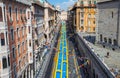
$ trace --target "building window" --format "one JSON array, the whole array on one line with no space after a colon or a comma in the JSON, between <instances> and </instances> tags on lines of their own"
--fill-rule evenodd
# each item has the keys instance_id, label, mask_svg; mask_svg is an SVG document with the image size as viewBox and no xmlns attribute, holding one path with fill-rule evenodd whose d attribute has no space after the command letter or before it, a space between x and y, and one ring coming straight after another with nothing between
<instances>
[{"instance_id":1,"label":"building window","mask_svg":"<svg viewBox=\"0 0 120 78\"><path fill-rule=\"evenodd\" d=\"M8 54L8 66L10 66L10 58Z\"/></svg>"},{"instance_id":2,"label":"building window","mask_svg":"<svg viewBox=\"0 0 120 78\"><path fill-rule=\"evenodd\" d=\"M22 26L22 36L24 36L24 28Z\"/></svg>"},{"instance_id":3,"label":"building window","mask_svg":"<svg viewBox=\"0 0 120 78\"><path fill-rule=\"evenodd\" d=\"M1 6L0 9L0 22L3 21L2 10Z\"/></svg>"},{"instance_id":4,"label":"building window","mask_svg":"<svg viewBox=\"0 0 120 78\"><path fill-rule=\"evenodd\" d=\"M113 17L113 11L112 13L112 19Z\"/></svg>"},{"instance_id":5,"label":"building window","mask_svg":"<svg viewBox=\"0 0 120 78\"><path fill-rule=\"evenodd\" d=\"M14 57L15 59L15 48L12 48L13 59Z\"/></svg>"},{"instance_id":6,"label":"building window","mask_svg":"<svg viewBox=\"0 0 120 78\"><path fill-rule=\"evenodd\" d=\"M109 44L113 43L112 42L112 41L109 37Z\"/></svg>"},{"instance_id":7,"label":"building window","mask_svg":"<svg viewBox=\"0 0 120 78\"><path fill-rule=\"evenodd\" d=\"M91 14L89 14L88 17L91 18Z\"/></svg>"},{"instance_id":8,"label":"building window","mask_svg":"<svg viewBox=\"0 0 120 78\"><path fill-rule=\"evenodd\" d=\"M107 38L105 36L104 41L106 44L107 42Z\"/></svg>"},{"instance_id":9,"label":"building window","mask_svg":"<svg viewBox=\"0 0 120 78\"><path fill-rule=\"evenodd\" d=\"M84 13L81 13L81 17L83 18L84 17Z\"/></svg>"},{"instance_id":10,"label":"building window","mask_svg":"<svg viewBox=\"0 0 120 78\"><path fill-rule=\"evenodd\" d=\"M29 40L29 45L31 48L31 40Z\"/></svg>"},{"instance_id":11,"label":"building window","mask_svg":"<svg viewBox=\"0 0 120 78\"><path fill-rule=\"evenodd\" d=\"M95 31L95 27L93 27L93 31Z\"/></svg>"},{"instance_id":12,"label":"building window","mask_svg":"<svg viewBox=\"0 0 120 78\"><path fill-rule=\"evenodd\" d=\"M84 21L82 20L84 19L81 19L81 23L82 25Z\"/></svg>"},{"instance_id":13,"label":"building window","mask_svg":"<svg viewBox=\"0 0 120 78\"><path fill-rule=\"evenodd\" d=\"M22 9L20 9L20 15L22 21Z\"/></svg>"},{"instance_id":14,"label":"building window","mask_svg":"<svg viewBox=\"0 0 120 78\"><path fill-rule=\"evenodd\" d=\"M116 39L114 39L113 42L114 46L117 46L118 44Z\"/></svg>"},{"instance_id":15,"label":"building window","mask_svg":"<svg viewBox=\"0 0 120 78\"><path fill-rule=\"evenodd\" d=\"M28 26L29 32L30 34L30 26Z\"/></svg>"},{"instance_id":16,"label":"building window","mask_svg":"<svg viewBox=\"0 0 120 78\"><path fill-rule=\"evenodd\" d=\"M27 16L28 14L28 19L30 19L30 12L28 10Z\"/></svg>"},{"instance_id":17,"label":"building window","mask_svg":"<svg viewBox=\"0 0 120 78\"><path fill-rule=\"evenodd\" d=\"M12 9L13 8L9 7L9 10L10 20L12 16Z\"/></svg>"},{"instance_id":18,"label":"building window","mask_svg":"<svg viewBox=\"0 0 120 78\"><path fill-rule=\"evenodd\" d=\"M91 4L91 1L89 1L89 4Z\"/></svg>"},{"instance_id":19,"label":"building window","mask_svg":"<svg viewBox=\"0 0 120 78\"><path fill-rule=\"evenodd\" d=\"M20 45L18 45L18 54L20 54Z\"/></svg>"},{"instance_id":20,"label":"building window","mask_svg":"<svg viewBox=\"0 0 120 78\"><path fill-rule=\"evenodd\" d=\"M16 22L18 19L18 10L19 9L15 8L16 18Z\"/></svg>"},{"instance_id":21,"label":"building window","mask_svg":"<svg viewBox=\"0 0 120 78\"><path fill-rule=\"evenodd\" d=\"M19 28L17 28L17 33L18 39L20 37L19 30Z\"/></svg>"},{"instance_id":22,"label":"building window","mask_svg":"<svg viewBox=\"0 0 120 78\"><path fill-rule=\"evenodd\" d=\"M4 46L5 44L4 33L1 33L1 46Z\"/></svg>"},{"instance_id":23,"label":"building window","mask_svg":"<svg viewBox=\"0 0 120 78\"><path fill-rule=\"evenodd\" d=\"M31 12L31 19L35 18L34 17L33 12Z\"/></svg>"},{"instance_id":24,"label":"building window","mask_svg":"<svg viewBox=\"0 0 120 78\"><path fill-rule=\"evenodd\" d=\"M22 46L23 48L22 49L24 53L24 43L23 41Z\"/></svg>"},{"instance_id":25,"label":"building window","mask_svg":"<svg viewBox=\"0 0 120 78\"><path fill-rule=\"evenodd\" d=\"M14 31L15 30L11 29L11 39L14 40Z\"/></svg>"},{"instance_id":26,"label":"building window","mask_svg":"<svg viewBox=\"0 0 120 78\"><path fill-rule=\"evenodd\" d=\"M19 68L21 71L21 59L19 62Z\"/></svg>"},{"instance_id":27,"label":"building window","mask_svg":"<svg viewBox=\"0 0 120 78\"><path fill-rule=\"evenodd\" d=\"M16 65L13 66L14 74L14 78L18 78L17 77L16 71L17 73L16 69Z\"/></svg>"},{"instance_id":28,"label":"building window","mask_svg":"<svg viewBox=\"0 0 120 78\"><path fill-rule=\"evenodd\" d=\"M3 69L7 68L7 61L6 57L3 57L2 59Z\"/></svg>"},{"instance_id":29,"label":"building window","mask_svg":"<svg viewBox=\"0 0 120 78\"><path fill-rule=\"evenodd\" d=\"M81 5L83 5L83 1L81 1Z\"/></svg>"},{"instance_id":30,"label":"building window","mask_svg":"<svg viewBox=\"0 0 120 78\"><path fill-rule=\"evenodd\" d=\"M102 38L102 34L100 34L100 41L102 42L103 41Z\"/></svg>"},{"instance_id":31,"label":"building window","mask_svg":"<svg viewBox=\"0 0 120 78\"><path fill-rule=\"evenodd\" d=\"M27 48L28 44L27 43L27 39L26 42L25 48Z\"/></svg>"},{"instance_id":32,"label":"building window","mask_svg":"<svg viewBox=\"0 0 120 78\"><path fill-rule=\"evenodd\" d=\"M93 21L93 25L94 24L97 22Z\"/></svg>"},{"instance_id":33,"label":"building window","mask_svg":"<svg viewBox=\"0 0 120 78\"><path fill-rule=\"evenodd\" d=\"M95 6L96 5L96 1L94 1Z\"/></svg>"},{"instance_id":34,"label":"building window","mask_svg":"<svg viewBox=\"0 0 120 78\"><path fill-rule=\"evenodd\" d=\"M6 12L5 9L6 11L5 7L4 5L4 19L6 23Z\"/></svg>"},{"instance_id":35,"label":"building window","mask_svg":"<svg viewBox=\"0 0 120 78\"><path fill-rule=\"evenodd\" d=\"M23 27L23 37L25 33L25 28L27 27Z\"/></svg>"},{"instance_id":36,"label":"building window","mask_svg":"<svg viewBox=\"0 0 120 78\"><path fill-rule=\"evenodd\" d=\"M81 31L85 30L84 29L83 25L82 27L81 25Z\"/></svg>"},{"instance_id":37,"label":"building window","mask_svg":"<svg viewBox=\"0 0 120 78\"><path fill-rule=\"evenodd\" d=\"M6 42L8 46L8 33L6 31Z\"/></svg>"},{"instance_id":38,"label":"building window","mask_svg":"<svg viewBox=\"0 0 120 78\"><path fill-rule=\"evenodd\" d=\"M89 19L88 22L89 26L91 23Z\"/></svg>"}]
</instances>

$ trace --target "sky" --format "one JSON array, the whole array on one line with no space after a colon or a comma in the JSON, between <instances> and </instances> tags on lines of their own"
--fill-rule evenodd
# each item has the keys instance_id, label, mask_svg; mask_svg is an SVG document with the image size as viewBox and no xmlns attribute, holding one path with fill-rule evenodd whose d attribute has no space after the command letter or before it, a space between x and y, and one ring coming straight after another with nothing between
<instances>
[{"instance_id":1,"label":"sky","mask_svg":"<svg viewBox=\"0 0 120 78\"><path fill-rule=\"evenodd\" d=\"M62 10L67 10L68 7L73 5L75 1L76 2L78 0L46 0L53 5L57 6L58 4Z\"/></svg>"}]
</instances>

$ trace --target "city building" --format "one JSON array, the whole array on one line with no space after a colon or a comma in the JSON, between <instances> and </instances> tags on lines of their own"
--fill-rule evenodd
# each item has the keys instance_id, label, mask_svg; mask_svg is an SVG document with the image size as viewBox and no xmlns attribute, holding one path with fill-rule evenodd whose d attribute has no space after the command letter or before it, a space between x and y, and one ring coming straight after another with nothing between
<instances>
[{"instance_id":1,"label":"city building","mask_svg":"<svg viewBox=\"0 0 120 78\"><path fill-rule=\"evenodd\" d=\"M60 11L61 10L59 5L57 5L56 8L56 10Z\"/></svg>"},{"instance_id":2,"label":"city building","mask_svg":"<svg viewBox=\"0 0 120 78\"><path fill-rule=\"evenodd\" d=\"M44 4L45 10L44 8L45 16L44 14L45 26L45 32L46 34L45 35L47 39L47 43L51 43L52 39L53 39L55 30L54 31L55 27L55 7L50 4L51 3L45 2Z\"/></svg>"},{"instance_id":3,"label":"city building","mask_svg":"<svg viewBox=\"0 0 120 78\"><path fill-rule=\"evenodd\" d=\"M67 25L68 25L71 32L74 32L73 28L74 30L73 21L73 15L74 17L72 9L74 7L69 7L67 13Z\"/></svg>"},{"instance_id":4,"label":"city building","mask_svg":"<svg viewBox=\"0 0 120 78\"><path fill-rule=\"evenodd\" d=\"M67 11L62 10L61 13L61 20L65 20L66 22L67 18Z\"/></svg>"},{"instance_id":5,"label":"city building","mask_svg":"<svg viewBox=\"0 0 120 78\"><path fill-rule=\"evenodd\" d=\"M74 31L80 32L95 33L96 31L96 4L97 0L78 0L78 2L76 2L71 10L71 12L73 16L72 15L73 19L72 17L73 21Z\"/></svg>"},{"instance_id":6,"label":"city building","mask_svg":"<svg viewBox=\"0 0 120 78\"><path fill-rule=\"evenodd\" d=\"M41 51L42 47L43 49L46 41L44 34L45 32L44 17L44 3L43 3L38 0L34 1L32 1L32 7L31 5L32 15L31 13L32 17L31 20L32 18L32 27L33 41L33 45L34 59L34 69L35 75L37 71L38 71L41 64L41 59L42 57L41 56L43 51L42 49Z\"/></svg>"},{"instance_id":7,"label":"city building","mask_svg":"<svg viewBox=\"0 0 120 78\"><path fill-rule=\"evenodd\" d=\"M119 48L120 46L120 1L118 0L108 0L110 1L106 0L108 1L103 1L99 2L97 8L98 6L98 17L97 22L98 20L97 33L97 41L98 43L102 43L103 45L103 47L108 46L112 47L113 50L115 50L115 48Z\"/></svg>"},{"instance_id":8,"label":"city building","mask_svg":"<svg viewBox=\"0 0 120 78\"><path fill-rule=\"evenodd\" d=\"M29 58L29 56L28 51L32 56L32 49L28 50L28 39L32 38L32 36L28 36L30 37L28 38L27 34L28 32L28 27L31 27L31 24L29 24L29 21L31 21L29 14L30 12L30 8L31 4L29 0L11 0L0 0L0 35L1 33L0 38L1 43L0 50L0 78L28 78L32 77L32 71L29 65L29 64L33 62ZM29 42L31 49L32 47L32 40ZM33 32L29 33L32 34L32 33ZM32 58L31 56L30 58Z\"/></svg>"},{"instance_id":9,"label":"city building","mask_svg":"<svg viewBox=\"0 0 120 78\"><path fill-rule=\"evenodd\" d=\"M61 20L60 16L61 14L60 10L60 6L56 6L55 13L55 27L57 27L57 25L60 21Z\"/></svg>"}]
</instances>

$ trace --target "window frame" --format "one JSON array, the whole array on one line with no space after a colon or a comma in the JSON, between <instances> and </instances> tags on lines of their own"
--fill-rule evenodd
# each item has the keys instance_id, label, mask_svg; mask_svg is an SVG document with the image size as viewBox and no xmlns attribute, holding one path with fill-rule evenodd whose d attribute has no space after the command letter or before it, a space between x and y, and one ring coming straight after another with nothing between
<instances>
[{"instance_id":1,"label":"window frame","mask_svg":"<svg viewBox=\"0 0 120 78\"><path fill-rule=\"evenodd\" d=\"M8 65L7 64L7 58L4 56L2 59L2 65L3 69L6 69ZM4 62L4 60L5 60L5 61Z\"/></svg>"}]
</instances>

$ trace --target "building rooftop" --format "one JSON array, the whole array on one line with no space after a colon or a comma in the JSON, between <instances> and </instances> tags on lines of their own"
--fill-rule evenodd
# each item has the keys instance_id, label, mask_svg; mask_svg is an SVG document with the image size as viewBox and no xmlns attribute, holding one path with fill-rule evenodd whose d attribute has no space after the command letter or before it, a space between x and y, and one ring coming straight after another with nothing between
<instances>
[{"instance_id":1,"label":"building rooftop","mask_svg":"<svg viewBox=\"0 0 120 78\"><path fill-rule=\"evenodd\" d=\"M44 3L43 3L38 0L36 0L31 3L36 4L42 7L44 7Z\"/></svg>"},{"instance_id":2,"label":"building rooftop","mask_svg":"<svg viewBox=\"0 0 120 78\"><path fill-rule=\"evenodd\" d=\"M95 51L95 53L98 57L99 58L100 58L104 65L105 63L106 67L108 67L109 70L115 74L116 69L117 70L119 71L117 71L120 76L120 51L119 50L115 51L105 48L102 47L104 46L98 45L99 44L93 45L93 44L86 41L86 42L92 50L94 53ZM107 56L107 54L109 51L109 56Z\"/></svg>"},{"instance_id":3,"label":"building rooftop","mask_svg":"<svg viewBox=\"0 0 120 78\"><path fill-rule=\"evenodd\" d=\"M96 55L102 62L111 72L115 74L116 70L117 72L119 77L115 77L117 78L120 78L120 49L117 49L114 51L111 49L107 47L103 48L103 46L99 44L93 44L89 42L84 39L85 43L90 47L93 52L95 52ZM83 39L83 37L88 35L90 34L80 33L79 34ZM109 51L109 56L107 56L107 54ZM94 33L93 36L95 36Z\"/></svg>"},{"instance_id":4,"label":"building rooftop","mask_svg":"<svg viewBox=\"0 0 120 78\"><path fill-rule=\"evenodd\" d=\"M31 5L31 0L14 0L16 1L27 5Z\"/></svg>"}]
</instances>

